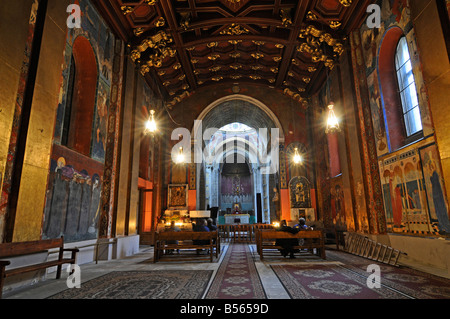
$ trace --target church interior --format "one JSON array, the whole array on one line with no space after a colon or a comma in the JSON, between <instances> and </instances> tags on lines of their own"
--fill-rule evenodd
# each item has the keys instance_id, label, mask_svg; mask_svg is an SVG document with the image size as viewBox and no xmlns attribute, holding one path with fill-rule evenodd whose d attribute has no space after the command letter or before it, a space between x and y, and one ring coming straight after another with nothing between
<instances>
[{"instance_id":1,"label":"church interior","mask_svg":"<svg viewBox=\"0 0 450 319\"><path fill-rule=\"evenodd\" d=\"M450 78L450 0L21 0L0 2L0 295L5 299L314 299L450 299L450 112L449 100ZM295 255L285 255L279 240L284 228L295 241ZM195 237L205 220L210 219L209 235ZM70 286L74 277L81 271L81 288ZM179 237L164 237L175 225ZM303 219L311 232L295 228ZM209 236L205 245L194 243Z\"/></svg>"}]
</instances>

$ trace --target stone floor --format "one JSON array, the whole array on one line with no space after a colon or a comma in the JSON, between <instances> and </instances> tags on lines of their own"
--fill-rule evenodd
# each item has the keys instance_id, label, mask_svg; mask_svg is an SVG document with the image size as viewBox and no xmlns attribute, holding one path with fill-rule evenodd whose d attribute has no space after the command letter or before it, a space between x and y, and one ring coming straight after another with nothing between
<instances>
[{"instance_id":1,"label":"stone floor","mask_svg":"<svg viewBox=\"0 0 450 319\"><path fill-rule=\"evenodd\" d=\"M142 246L139 253L130 257L120 260L102 261L81 265L81 279L82 283L104 275L112 271L129 271L170 270L214 270L210 285L224 257L229 244L223 246L223 252L220 256L218 262L208 263L210 262L185 262L181 263L177 262L164 262L152 263L153 252L153 248L149 246ZM290 297L270 266L279 263L292 263L305 262L299 259L289 260L281 257L268 260L261 262L257 253L254 245L250 245L254 261L268 299L289 299ZM3 294L3 299L45 299L67 289L66 281L68 274L63 271L63 277L59 280L54 280L54 274L49 274L47 280L39 283L29 288L18 291L11 292L5 291ZM416 269L443 276L449 278L448 274L443 274L436 270L417 267ZM319 260L323 263L333 263L333 261L328 261Z\"/></svg>"}]
</instances>

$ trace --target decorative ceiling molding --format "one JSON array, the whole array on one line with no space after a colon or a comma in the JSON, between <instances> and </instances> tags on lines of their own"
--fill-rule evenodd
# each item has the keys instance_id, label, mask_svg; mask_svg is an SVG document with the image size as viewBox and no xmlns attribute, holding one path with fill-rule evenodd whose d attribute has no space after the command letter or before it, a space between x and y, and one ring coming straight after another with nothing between
<instances>
[{"instance_id":1,"label":"decorative ceiling molding","mask_svg":"<svg viewBox=\"0 0 450 319\"><path fill-rule=\"evenodd\" d=\"M175 1L139 0L134 1L116 0L99 0L94 2L98 10L118 36L128 44L130 57L146 78L157 77L170 106L174 106L189 95L199 87L229 81L230 85L239 82L247 82L278 89L303 104L324 82L326 68L332 69L336 66L345 49L345 41L350 31L359 25L366 13L367 6L376 1L326 0L277 0L269 1L229 0L179 0Z\"/></svg>"}]
</instances>

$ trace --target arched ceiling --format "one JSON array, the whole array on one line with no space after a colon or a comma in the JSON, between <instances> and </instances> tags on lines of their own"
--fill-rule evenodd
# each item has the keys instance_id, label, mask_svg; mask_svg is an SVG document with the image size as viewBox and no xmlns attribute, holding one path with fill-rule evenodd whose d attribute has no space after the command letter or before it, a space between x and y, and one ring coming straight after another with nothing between
<instances>
[{"instance_id":1,"label":"arched ceiling","mask_svg":"<svg viewBox=\"0 0 450 319\"><path fill-rule=\"evenodd\" d=\"M209 112L202 121L202 126L203 130L210 128L216 128L218 129L228 124L239 122L253 128L258 132L259 128L277 128L277 126L263 110L249 102L241 100L230 100L232 101L227 101L218 105Z\"/></svg>"},{"instance_id":2,"label":"arched ceiling","mask_svg":"<svg viewBox=\"0 0 450 319\"><path fill-rule=\"evenodd\" d=\"M156 79L164 98L172 107L199 87L226 81L232 83L249 82L283 90L287 94L298 100L310 96L323 84L326 68L333 68L339 56L345 49L346 38L350 31L359 26L366 13L367 6L374 1L362 0L169 0L95 0L96 7L112 28L129 46L129 54L150 84Z\"/></svg>"}]
</instances>

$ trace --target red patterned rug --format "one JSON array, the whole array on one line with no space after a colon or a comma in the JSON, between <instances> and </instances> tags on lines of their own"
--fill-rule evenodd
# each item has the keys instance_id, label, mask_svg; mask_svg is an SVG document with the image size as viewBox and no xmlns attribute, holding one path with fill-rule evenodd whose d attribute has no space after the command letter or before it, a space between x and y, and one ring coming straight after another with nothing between
<instances>
[{"instance_id":1,"label":"red patterned rug","mask_svg":"<svg viewBox=\"0 0 450 319\"><path fill-rule=\"evenodd\" d=\"M344 264L349 269L362 275L368 276L367 269L369 265L374 264L380 266L381 284L382 284L417 299L450 299L450 279L448 279L430 274L406 267L397 267L375 262L370 260L339 251L329 250L327 254L328 259L338 261Z\"/></svg>"},{"instance_id":2,"label":"red patterned rug","mask_svg":"<svg viewBox=\"0 0 450 319\"><path fill-rule=\"evenodd\" d=\"M314 264L305 264L273 265L271 266L292 299L405 299L403 295L384 287L380 289L370 289L367 285L367 278L362 277L336 264L322 264L316 263Z\"/></svg>"},{"instance_id":3,"label":"red patterned rug","mask_svg":"<svg viewBox=\"0 0 450 319\"><path fill-rule=\"evenodd\" d=\"M218 270L214 280L205 298L206 299L266 299L266 295L263 288L262 284L247 244L234 244L229 246L228 250L221 265Z\"/></svg>"}]
</instances>

